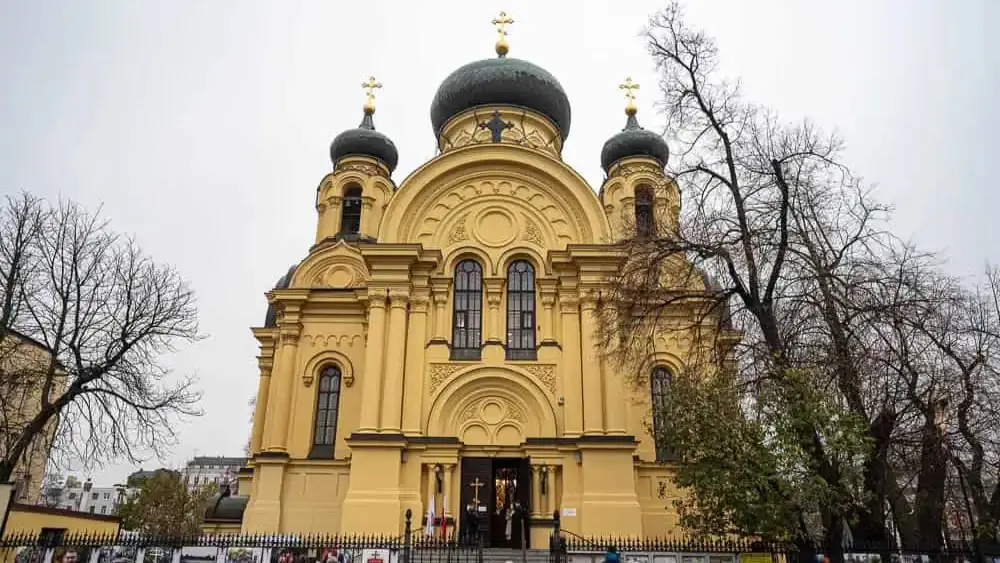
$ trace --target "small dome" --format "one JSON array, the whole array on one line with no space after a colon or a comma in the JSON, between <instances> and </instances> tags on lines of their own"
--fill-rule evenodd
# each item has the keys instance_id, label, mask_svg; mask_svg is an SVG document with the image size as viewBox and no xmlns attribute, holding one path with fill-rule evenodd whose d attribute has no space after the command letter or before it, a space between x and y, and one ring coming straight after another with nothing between
<instances>
[{"instance_id":1,"label":"small dome","mask_svg":"<svg viewBox=\"0 0 1000 563\"><path fill-rule=\"evenodd\" d=\"M523 107L540 113L552 120L559 129L564 141L570 131L571 115L569 100L558 80L547 71L529 62L511 58L501 57L473 62L461 67L448 76L440 85L431 104L431 119L436 138L448 120L462 112L480 106L499 105Z\"/></svg>"},{"instance_id":2,"label":"small dome","mask_svg":"<svg viewBox=\"0 0 1000 563\"><path fill-rule=\"evenodd\" d=\"M660 165L665 167L669 157L669 148L661 135L644 129L639 125L634 112L630 112L624 129L606 141L601 152L601 164L606 173L614 163L624 158L640 156L652 157L659 161Z\"/></svg>"},{"instance_id":3,"label":"small dome","mask_svg":"<svg viewBox=\"0 0 1000 563\"><path fill-rule=\"evenodd\" d=\"M291 280L299 264L295 264L290 267L285 275L283 276L277 281L272 289L276 290L287 289L290 285ZM277 310L273 304L268 304L265 317L264 328L272 328L276 327L277 315Z\"/></svg>"},{"instance_id":4,"label":"small dome","mask_svg":"<svg viewBox=\"0 0 1000 563\"><path fill-rule=\"evenodd\" d=\"M373 157L381 161L388 169L391 174L398 164L398 151L393 142L385 135L375 130L372 116L374 110L366 107L363 119L357 128L345 131L336 136L331 145L330 150L331 160L335 163L344 156L357 155Z\"/></svg>"}]
</instances>

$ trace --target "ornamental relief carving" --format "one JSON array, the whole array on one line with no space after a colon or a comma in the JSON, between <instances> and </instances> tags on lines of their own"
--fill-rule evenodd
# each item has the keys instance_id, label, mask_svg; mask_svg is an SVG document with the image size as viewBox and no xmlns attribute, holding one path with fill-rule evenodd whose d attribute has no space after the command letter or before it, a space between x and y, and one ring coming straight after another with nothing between
<instances>
[{"instance_id":1,"label":"ornamental relief carving","mask_svg":"<svg viewBox=\"0 0 1000 563\"><path fill-rule=\"evenodd\" d=\"M467 405L461 410L457 421L459 425L470 422L482 423L488 427L496 427L508 422L526 423L527 418L523 409L518 405L506 399L497 397L491 397L478 400Z\"/></svg>"},{"instance_id":2,"label":"ornamental relief carving","mask_svg":"<svg viewBox=\"0 0 1000 563\"><path fill-rule=\"evenodd\" d=\"M296 288L351 288L364 287L367 282L368 272L364 261L359 252L340 240L334 245L324 249L306 259L293 276L291 287Z\"/></svg>"},{"instance_id":3,"label":"ornamental relief carving","mask_svg":"<svg viewBox=\"0 0 1000 563\"><path fill-rule=\"evenodd\" d=\"M556 366L551 364L534 364L522 366L524 370L530 373L538 379L551 393L556 394L556 381L555 376L556 370Z\"/></svg>"},{"instance_id":4,"label":"ornamental relief carving","mask_svg":"<svg viewBox=\"0 0 1000 563\"><path fill-rule=\"evenodd\" d=\"M388 177L382 170L380 167L371 164L354 162L356 163L340 163L335 170L336 172L349 171L354 171L371 176L379 176Z\"/></svg>"},{"instance_id":5,"label":"ornamental relief carving","mask_svg":"<svg viewBox=\"0 0 1000 563\"><path fill-rule=\"evenodd\" d=\"M414 211L407 214L400 227L403 238L424 244L427 248L444 247L472 236L490 245L512 242L518 234L543 247L561 248L572 242L585 242L593 239L593 230L578 205L564 200L555 192L517 181L497 180L485 180L477 182L455 185L441 191L426 190L418 195L412 205ZM507 235L513 233L514 239L498 235L497 226ZM517 218L509 212L519 208L521 212ZM459 212L465 212L458 220L452 219ZM531 225L523 221L525 217L531 220ZM493 209L493 213L485 213L487 208Z\"/></svg>"},{"instance_id":6,"label":"ornamental relief carving","mask_svg":"<svg viewBox=\"0 0 1000 563\"><path fill-rule=\"evenodd\" d=\"M499 143L519 145L541 151L556 158L560 157L557 139L525 117L524 113L517 115L498 116L497 119L505 119L496 127L489 127L492 114L489 110L475 113L474 119L468 120L467 125L453 129L442 135L440 141L440 149L442 153L471 145Z\"/></svg>"},{"instance_id":7,"label":"ornamental relief carving","mask_svg":"<svg viewBox=\"0 0 1000 563\"><path fill-rule=\"evenodd\" d=\"M462 369L467 366L458 364L444 363L430 364L429 376L430 380L430 391L432 394L446 381L453 375Z\"/></svg>"},{"instance_id":8,"label":"ornamental relief carving","mask_svg":"<svg viewBox=\"0 0 1000 563\"><path fill-rule=\"evenodd\" d=\"M456 223L452 229L448 239L450 243L456 243L467 240L468 236L465 225L467 215L463 215Z\"/></svg>"},{"instance_id":9,"label":"ornamental relief carving","mask_svg":"<svg viewBox=\"0 0 1000 563\"><path fill-rule=\"evenodd\" d=\"M528 242L544 247L544 238L541 231L535 223L526 215L522 215L525 224L525 228L521 238Z\"/></svg>"}]
</instances>

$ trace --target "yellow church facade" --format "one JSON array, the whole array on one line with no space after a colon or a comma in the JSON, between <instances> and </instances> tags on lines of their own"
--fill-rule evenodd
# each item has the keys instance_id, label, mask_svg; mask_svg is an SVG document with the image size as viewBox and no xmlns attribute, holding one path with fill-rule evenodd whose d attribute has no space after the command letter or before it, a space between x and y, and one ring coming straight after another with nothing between
<instances>
[{"instance_id":1,"label":"yellow church facade","mask_svg":"<svg viewBox=\"0 0 1000 563\"><path fill-rule=\"evenodd\" d=\"M526 61L509 58L502 30L495 58L468 64L444 79L430 111L440 153L397 184L392 176L399 156L393 143L374 128L374 78L365 83L369 93L361 125L338 136L331 147L333 170L318 183L316 242L267 295L269 304L264 326L252 330L259 343L259 382L251 440L251 460L241 476L243 497L220 498L207 515L215 530L239 528L243 533L401 534L406 510L412 510L415 529L430 517L437 533L460 534L474 524L488 546L519 546L523 529L529 546L545 547L557 511L564 529L585 536L659 537L679 534L670 466L651 440L648 428L658 423L654 407L686 360L677 335L659 338L649 352L644 386L600 351L600 316L608 275L618 270L623 257L615 242L646 228L676 228L680 206L678 188L663 174L668 152L662 137L639 127L630 103L625 128L606 143L601 157L607 176L598 193L560 157L571 123L568 97L552 74Z\"/></svg>"}]
</instances>

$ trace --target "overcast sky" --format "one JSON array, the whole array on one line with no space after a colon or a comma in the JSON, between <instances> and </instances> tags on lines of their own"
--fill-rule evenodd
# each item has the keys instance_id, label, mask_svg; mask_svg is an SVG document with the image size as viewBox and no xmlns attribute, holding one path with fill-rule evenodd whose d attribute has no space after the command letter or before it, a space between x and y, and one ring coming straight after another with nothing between
<instances>
[{"instance_id":1,"label":"overcast sky","mask_svg":"<svg viewBox=\"0 0 1000 563\"><path fill-rule=\"evenodd\" d=\"M629 74L642 85L638 100L642 124L657 128L655 75L639 34L648 14L664 5L655 0L564 2L532 0L472 1L124 0L6 0L0 12L0 192L23 189L51 198L66 197L103 212L117 231L133 234L155 259L175 264L198 293L204 339L168 360L179 371L200 376L206 416L184 425L181 444L164 463L176 467L193 455L240 455L249 431L249 400L257 387L256 345L248 327L263 323L266 289L309 249L315 233L314 191L331 167L327 148L335 134L361 121L362 80L372 73L385 87L378 92L376 126L394 140L401 154L396 183L435 153L428 107L439 83L460 64L493 56L495 35L490 20L503 8L516 20L510 32L511 56L527 59L549 70L562 82L572 104L573 124L563 157L596 188L602 179L598 156L604 140L623 126L623 101L617 85ZM987 259L999 263L1000 199L986 169L999 155L1000 42L986 33L1000 24L1000 3L988 0L701 0L688 3L689 19L719 40L725 73L743 80L746 96L793 119L808 117L846 137L850 164L879 188L879 199L897 206L896 229L930 248L948 252L953 272L975 274ZM95 481L110 486L134 468L122 463L94 472Z\"/></svg>"}]
</instances>

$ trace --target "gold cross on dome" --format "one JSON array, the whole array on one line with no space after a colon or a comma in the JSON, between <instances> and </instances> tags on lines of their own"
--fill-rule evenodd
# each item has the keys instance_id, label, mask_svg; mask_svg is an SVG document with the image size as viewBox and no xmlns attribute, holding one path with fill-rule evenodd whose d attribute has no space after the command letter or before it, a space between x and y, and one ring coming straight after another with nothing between
<instances>
[{"instance_id":1,"label":"gold cross on dome","mask_svg":"<svg viewBox=\"0 0 1000 563\"><path fill-rule=\"evenodd\" d=\"M619 88L625 91L625 95L627 102L627 109L634 108L635 92L633 92L641 87L633 81L631 77L627 77L624 83L620 84Z\"/></svg>"},{"instance_id":2,"label":"gold cross on dome","mask_svg":"<svg viewBox=\"0 0 1000 563\"><path fill-rule=\"evenodd\" d=\"M374 76L370 76L366 81L360 85L366 90L366 95L365 110L374 110L374 100L375 96L374 91L375 89L382 88L382 84L376 81Z\"/></svg>"},{"instance_id":3,"label":"gold cross on dome","mask_svg":"<svg viewBox=\"0 0 1000 563\"><path fill-rule=\"evenodd\" d=\"M508 16L503 10L499 14L498 18L493 19L492 23L497 26L498 35L498 39L501 39L506 36L507 32L505 28L506 25L514 23L514 20Z\"/></svg>"}]
</instances>

